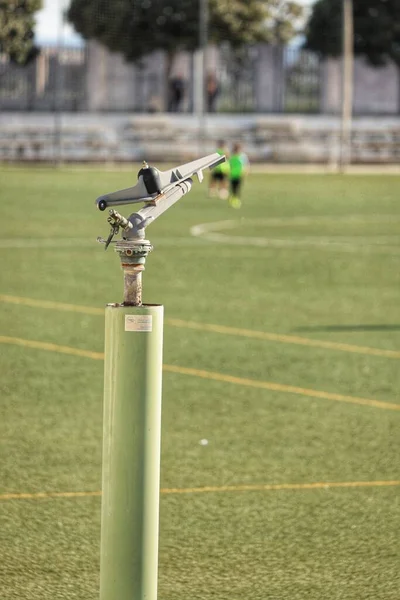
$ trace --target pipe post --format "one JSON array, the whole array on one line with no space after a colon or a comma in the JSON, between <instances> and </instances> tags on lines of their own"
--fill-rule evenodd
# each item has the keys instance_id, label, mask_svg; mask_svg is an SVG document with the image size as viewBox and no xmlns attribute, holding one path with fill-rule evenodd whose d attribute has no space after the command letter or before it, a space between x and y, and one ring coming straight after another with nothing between
<instances>
[{"instance_id":1,"label":"pipe post","mask_svg":"<svg viewBox=\"0 0 400 600\"><path fill-rule=\"evenodd\" d=\"M163 320L163 306L153 305L142 305L142 273L147 255L153 248L143 236L130 241L122 240L116 243L116 250L120 256L124 277L124 304L107 304L105 328L105 372L103 438L103 491L101 529L100 600L157 600L159 497L160 463Z\"/></svg>"}]
</instances>

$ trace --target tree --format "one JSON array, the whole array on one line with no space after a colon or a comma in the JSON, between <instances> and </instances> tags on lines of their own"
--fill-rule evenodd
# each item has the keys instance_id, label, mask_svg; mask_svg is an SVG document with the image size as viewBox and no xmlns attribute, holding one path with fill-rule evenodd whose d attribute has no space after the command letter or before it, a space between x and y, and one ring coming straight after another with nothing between
<instances>
[{"instance_id":1,"label":"tree","mask_svg":"<svg viewBox=\"0 0 400 600\"><path fill-rule=\"evenodd\" d=\"M199 22L200 0L113 0L72 0L68 13L68 19L85 39L95 39L113 51L122 53L128 61L135 61L157 49L161 49L171 55L180 50L194 51L199 45ZM210 17L209 28L209 40L214 42L229 41L234 48L261 41L282 41L293 35L295 31L294 20L301 14L301 9L296 3L282 0L208 0Z\"/></svg>"},{"instance_id":2,"label":"tree","mask_svg":"<svg viewBox=\"0 0 400 600\"><path fill-rule=\"evenodd\" d=\"M34 44L34 13L42 8L42 0L0 0L0 53L4 54L11 60L20 64L25 64L35 57L38 51Z\"/></svg>"},{"instance_id":3,"label":"tree","mask_svg":"<svg viewBox=\"0 0 400 600\"><path fill-rule=\"evenodd\" d=\"M400 0L354 0L354 50L356 54L366 56L369 62L376 66L385 65L390 58L400 66ZM331 56L336 57L342 54L342 0L318 0L314 6L306 29L306 48L317 52L323 56Z\"/></svg>"},{"instance_id":4,"label":"tree","mask_svg":"<svg viewBox=\"0 0 400 600\"><path fill-rule=\"evenodd\" d=\"M303 24L304 9L297 2L285 0L269 0L266 4L267 12L268 16L266 25L267 27L267 40L271 43L284 44L290 41L300 30Z\"/></svg>"}]
</instances>

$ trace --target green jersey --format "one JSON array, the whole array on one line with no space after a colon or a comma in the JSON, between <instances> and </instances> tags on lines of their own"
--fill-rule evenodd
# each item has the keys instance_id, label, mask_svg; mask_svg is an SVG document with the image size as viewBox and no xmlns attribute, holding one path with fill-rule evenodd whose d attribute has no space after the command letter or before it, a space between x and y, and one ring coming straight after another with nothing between
<instances>
[{"instance_id":1,"label":"green jersey","mask_svg":"<svg viewBox=\"0 0 400 600\"><path fill-rule=\"evenodd\" d=\"M214 172L219 173L227 174L229 171L229 165L228 158L226 161L218 165L214 168ZM215 151L221 156L226 155L226 151L222 148L219 148Z\"/></svg>"},{"instance_id":2,"label":"green jersey","mask_svg":"<svg viewBox=\"0 0 400 600\"><path fill-rule=\"evenodd\" d=\"M235 154L231 156L229 160L230 172L231 179L240 179L243 175L248 162L246 156L241 153L239 154Z\"/></svg>"}]
</instances>

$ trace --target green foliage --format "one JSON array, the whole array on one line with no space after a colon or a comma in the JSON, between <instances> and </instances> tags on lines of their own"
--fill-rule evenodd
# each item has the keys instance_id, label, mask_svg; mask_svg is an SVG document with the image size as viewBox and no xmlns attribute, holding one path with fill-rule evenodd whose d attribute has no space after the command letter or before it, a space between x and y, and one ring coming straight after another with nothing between
<instances>
[{"instance_id":1,"label":"green foliage","mask_svg":"<svg viewBox=\"0 0 400 600\"><path fill-rule=\"evenodd\" d=\"M390 58L400 65L400 0L354 0L354 28L355 32L354 47L355 53L366 56L370 63L377 66L384 65ZM319 53L324 56L339 56L342 51L342 0L318 0L313 9L307 28L307 34L306 47Z\"/></svg>"},{"instance_id":2,"label":"green foliage","mask_svg":"<svg viewBox=\"0 0 400 600\"><path fill-rule=\"evenodd\" d=\"M192 51L198 47L199 39L199 28L200 0L155 0L119 0L111 3L107 0L72 0L68 15L69 19L79 33L87 39L95 39L113 51L121 52L127 60L137 60L158 48L172 54L180 50ZM209 39L216 43L227 41L236 48L246 44L262 41L286 41L294 35L297 21L302 11L301 7L294 2L279 0L209 0Z\"/></svg>"},{"instance_id":3,"label":"green foliage","mask_svg":"<svg viewBox=\"0 0 400 600\"><path fill-rule=\"evenodd\" d=\"M196 43L198 3L190 0L171 0L168 6L161 0L120 0L111 4L108 0L72 0L68 14L68 18L79 33L88 39L96 39L113 51L122 53L127 60L135 60L150 53L155 49L161 48L169 52L175 49L184 48L193 49Z\"/></svg>"},{"instance_id":4,"label":"green foliage","mask_svg":"<svg viewBox=\"0 0 400 600\"><path fill-rule=\"evenodd\" d=\"M284 0L267 0L266 7L268 15L267 24L267 30L268 40L272 43L282 44L287 42L294 37L301 27L304 11L302 7L296 2Z\"/></svg>"},{"instance_id":5,"label":"green foliage","mask_svg":"<svg viewBox=\"0 0 400 600\"><path fill-rule=\"evenodd\" d=\"M257 0L211 0L209 4L210 10L210 40L217 42L229 41L233 47L239 47L247 43L252 43L264 40L266 39L266 32L263 24L268 14L264 3Z\"/></svg>"},{"instance_id":6,"label":"green foliage","mask_svg":"<svg viewBox=\"0 0 400 600\"><path fill-rule=\"evenodd\" d=\"M0 53L4 54L12 60L21 64L25 64L34 57L37 53L33 40L34 36L34 13L41 9L42 5L42 0L0 0Z\"/></svg>"}]
</instances>

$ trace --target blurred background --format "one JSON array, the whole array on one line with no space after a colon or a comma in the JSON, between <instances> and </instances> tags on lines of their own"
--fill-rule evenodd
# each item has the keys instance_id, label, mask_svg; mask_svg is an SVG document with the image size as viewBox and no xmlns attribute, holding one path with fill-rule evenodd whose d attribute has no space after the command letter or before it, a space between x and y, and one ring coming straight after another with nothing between
<instances>
[{"instance_id":1,"label":"blurred background","mask_svg":"<svg viewBox=\"0 0 400 600\"><path fill-rule=\"evenodd\" d=\"M214 149L219 138L242 141L252 162L322 163L333 167L345 163L397 163L400 155L400 69L399 34L400 8L397 0L344 0L252 0L245 3L241 0L124 0L115 5L101 0L33 0L19 3L19 10L3 8L3 32L0 39L0 161L79 161L186 160Z\"/></svg>"}]
</instances>

